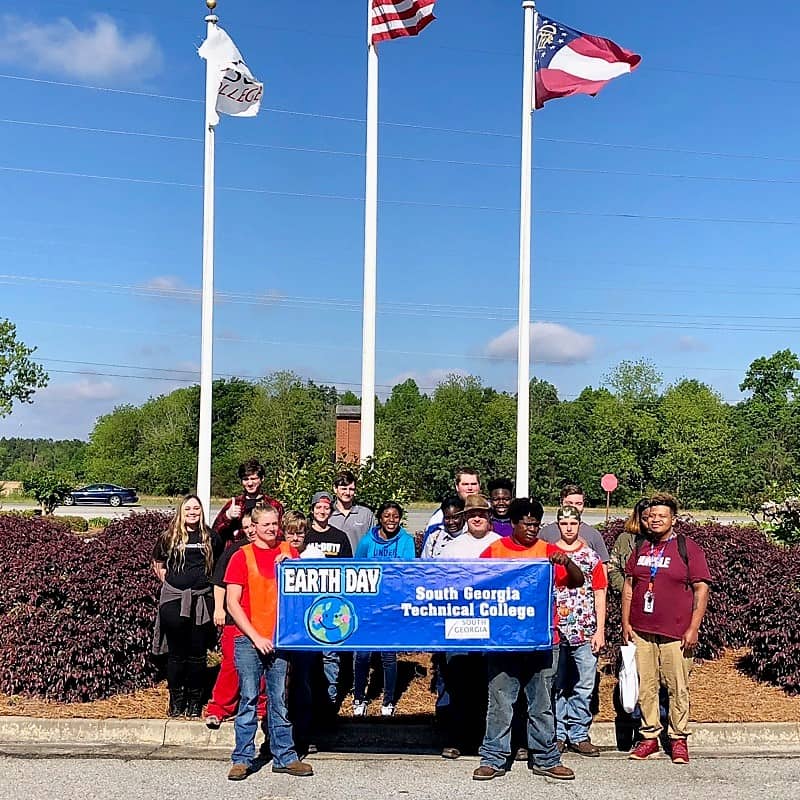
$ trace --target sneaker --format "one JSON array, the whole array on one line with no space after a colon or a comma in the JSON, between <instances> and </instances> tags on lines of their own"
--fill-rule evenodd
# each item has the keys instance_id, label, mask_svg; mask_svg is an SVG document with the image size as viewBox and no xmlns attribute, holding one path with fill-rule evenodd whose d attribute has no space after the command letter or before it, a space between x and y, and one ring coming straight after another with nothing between
<instances>
[{"instance_id":1,"label":"sneaker","mask_svg":"<svg viewBox=\"0 0 800 800\"><path fill-rule=\"evenodd\" d=\"M212 730L218 730L221 726L222 720L215 715L208 715L205 719L205 723L208 728Z\"/></svg>"},{"instance_id":2,"label":"sneaker","mask_svg":"<svg viewBox=\"0 0 800 800\"><path fill-rule=\"evenodd\" d=\"M353 703L353 708L352 713L354 717L362 717L367 715L367 702L355 700Z\"/></svg>"},{"instance_id":3,"label":"sneaker","mask_svg":"<svg viewBox=\"0 0 800 800\"><path fill-rule=\"evenodd\" d=\"M306 777L314 775L311 765L296 759L283 767L272 766L272 772L274 773L287 774L296 777Z\"/></svg>"},{"instance_id":4,"label":"sneaker","mask_svg":"<svg viewBox=\"0 0 800 800\"><path fill-rule=\"evenodd\" d=\"M381 708L381 716L393 716L395 712L395 704L383 704Z\"/></svg>"},{"instance_id":5,"label":"sneaker","mask_svg":"<svg viewBox=\"0 0 800 800\"><path fill-rule=\"evenodd\" d=\"M506 770L502 768L498 769L487 765L483 765L475 769L472 776L475 781L486 781L501 777L506 774Z\"/></svg>"},{"instance_id":6,"label":"sneaker","mask_svg":"<svg viewBox=\"0 0 800 800\"><path fill-rule=\"evenodd\" d=\"M572 752L574 752L584 756L593 757L599 757L601 749L592 743L590 739L585 740L577 743L570 743L567 748Z\"/></svg>"},{"instance_id":7,"label":"sneaker","mask_svg":"<svg viewBox=\"0 0 800 800\"><path fill-rule=\"evenodd\" d=\"M679 764L689 764L689 758L688 747L686 739L675 739L671 741L671 757L672 763Z\"/></svg>"},{"instance_id":8,"label":"sneaker","mask_svg":"<svg viewBox=\"0 0 800 800\"><path fill-rule=\"evenodd\" d=\"M659 744L657 739L643 739L636 744L636 745L630 753L629 759L636 760L645 760L659 751Z\"/></svg>"},{"instance_id":9,"label":"sneaker","mask_svg":"<svg viewBox=\"0 0 800 800\"><path fill-rule=\"evenodd\" d=\"M514 760L519 762L528 760L528 749L524 747L519 747L516 751L514 755Z\"/></svg>"},{"instance_id":10,"label":"sneaker","mask_svg":"<svg viewBox=\"0 0 800 800\"><path fill-rule=\"evenodd\" d=\"M548 768L541 768L531 764L530 768L533 774L558 780L575 780L575 775L573 770L560 764L558 764Z\"/></svg>"},{"instance_id":11,"label":"sneaker","mask_svg":"<svg viewBox=\"0 0 800 800\"><path fill-rule=\"evenodd\" d=\"M246 764L236 763L231 766L226 779L233 781L240 781L245 779L249 773L249 768Z\"/></svg>"},{"instance_id":12,"label":"sneaker","mask_svg":"<svg viewBox=\"0 0 800 800\"><path fill-rule=\"evenodd\" d=\"M453 760L457 759L461 756L461 752L458 748L452 747L444 747L441 753L441 757L447 759Z\"/></svg>"}]
</instances>

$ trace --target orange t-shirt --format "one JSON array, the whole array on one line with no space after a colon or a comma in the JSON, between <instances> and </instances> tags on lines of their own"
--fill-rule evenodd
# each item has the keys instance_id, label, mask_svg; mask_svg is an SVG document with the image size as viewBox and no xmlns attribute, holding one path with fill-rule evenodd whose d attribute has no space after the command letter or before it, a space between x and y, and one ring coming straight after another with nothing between
<instances>
[{"instance_id":1,"label":"orange t-shirt","mask_svg":"<svg viewBox=\"0 0 800 800\"><path fill-rule=\"evenodd\" d=\"M529 547L525 547L517 543L512 537L508 536L494 542L481 553L481 558L507 559L548 559L553 552L560 552L556 545L538 539ZM563 565L554 564L554 583L556 587L567 587L567 570ZM554 601L553 606L553 645L559 644L558 622L557 609Z\"/></svg>"},{"instance_id":2,"label":"orange t-shirt","mask_svg":"<svg viewBox=\"0 0 800 800\"><path fill-rule=\"evenodd\" d=\"M297 550L286 543L282 542L271 548L261 548L250 544L242 546L231 558L223 580L227 584L235 584L243 587L242 595L240 603L249 620L261 635L273 640L277 616L277 588L275 562L277 556L284 553L293 558L300 558ZM235 636L243 635L237 627Z\"/></svg>"}]
</instances>

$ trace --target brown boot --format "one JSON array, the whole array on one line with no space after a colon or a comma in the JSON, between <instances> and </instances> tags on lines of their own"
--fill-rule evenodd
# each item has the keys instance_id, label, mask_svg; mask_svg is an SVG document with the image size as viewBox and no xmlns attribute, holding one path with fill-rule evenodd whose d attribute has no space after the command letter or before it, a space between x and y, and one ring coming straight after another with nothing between
<instances>
[{"instance_id":1,"label":"brown boot","mask_svg":"<svg viewBox=\"0 0 800 800\"><path fill-rule=\"evenodd\" d=\"M501 777L506 774L506 770L501 768L497 769L487 765L483 765L474 770L473 775L473 780L480 781L486 781Z\"/></svg>"},{"instance_id":2,"label":"brown boot","mask_svg":"<svg viewBox=\"0 0 800 800\"><path fill-rule=\"evenodd\" d=\"M547 777L558 780L574 780L575 776L573 770L560 764L554 766L549 768L541 768L534 765L530 766L531 771L536 775Z\"/></svg>"},{"instance_id":3,"label":"brown boot","mask_svg":"<svg viewBox=\"0 0 800 800\"><path fill-rule=\"evenodd\" d=\"M247 765L240 763L235 763L230 768L227 776L228 780L235 781L245 780L249 773L249 769Z\"/></svg>"},{"instance_id":4,"label":"brown boot","mask_svg":"<svg viewBox=\"0 0 800 800\"><path fill-rule=\"evenodd\" d=\"M275 773L288 774L297 777L306 777L314 775L311 765L299 760L296 760L283 767L272 766L272 772Z\"/></svg>"},{"instance_id":5,"label":"brown boot","mask_svg":"<svg viewBox=\"0 0 800 800\"><path fill-rule=\"evenodd\" d=\"M598 757L600 754L600 749L592 743L590 739L587 739L578 743L570 743L568 747L571 752L574 752L584 756L593 757Z\"/></svg>"}]
</instances>

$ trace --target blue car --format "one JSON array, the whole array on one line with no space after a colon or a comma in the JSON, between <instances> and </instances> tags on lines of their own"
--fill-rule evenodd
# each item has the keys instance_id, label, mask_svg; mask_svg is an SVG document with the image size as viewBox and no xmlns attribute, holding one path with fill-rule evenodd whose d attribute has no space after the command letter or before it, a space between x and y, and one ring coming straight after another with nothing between
<instances>
[{"instance_id":1,"label":"blue car","mask_svg":"<svg viewBox=\"0 0 800 800\"><path fill-rule=\"evenodd\" d=\"M105 504L116 507L126 504L136 504L139 499L135 488L125 488L111 484L93 484L71 492L65 497L64 502L66 506L93 504Z\"/></svg>"}]
</instances>

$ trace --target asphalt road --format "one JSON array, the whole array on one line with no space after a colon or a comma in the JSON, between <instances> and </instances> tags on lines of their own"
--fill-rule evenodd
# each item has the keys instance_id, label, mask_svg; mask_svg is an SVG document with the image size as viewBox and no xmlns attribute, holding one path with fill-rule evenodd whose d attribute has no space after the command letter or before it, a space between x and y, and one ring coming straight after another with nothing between
<instances>
[{"instance_id":1,"label":"asphalt road","mask_svg":"<svg viewBox=\"0 0 800 800\"><path fill-rule=\"evenodd\" d=\"M300 779L271 773L268 766L238 783L226 781L227 763L208 760L121 760L0 758L0 800L173 800L231 798L246 800L339 800L381 800L392 797L407 800L470 800L474 798L502 798L506 800L530 800L560 798L583 800L612 797L616 800L651 800L655 798L720 798L724 800L796 800L800 781L800 759L783 756L771 758L694 758L688 766L675 766L664 758L644 763L605 755L598 759L571 758L566 762L576 770L576 781L560 783L534 776L519 763L506 777L482 783L470 780L478 759L470 758L448 763L437 757L401 756L356 756L308 758L315 769L314 777Z\"/></svg>"}]
</instances>

